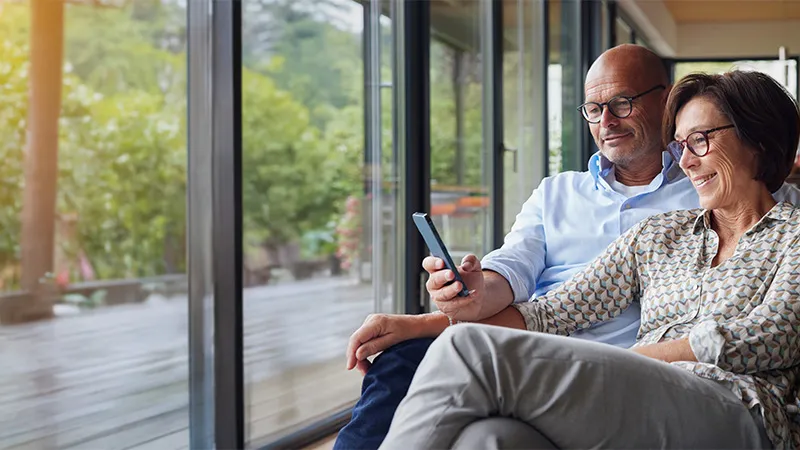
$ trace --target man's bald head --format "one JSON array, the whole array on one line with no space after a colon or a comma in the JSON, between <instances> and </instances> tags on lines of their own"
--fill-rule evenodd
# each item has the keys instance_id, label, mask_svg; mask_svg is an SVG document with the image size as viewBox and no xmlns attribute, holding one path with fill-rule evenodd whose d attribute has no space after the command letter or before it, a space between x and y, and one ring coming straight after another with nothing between
<instances>
[{"instance_id":1,"label":"man's bald head","mask_svg":"<svg viewBox=\"0 0 800 450\"><path fill-rule=\"evenodd\" d=\"M586 85L599 80L596 79L613 77L617 82L622 81L634 82L638 81L648 86L661 84L665 86L669 84L669 77L665 67L660 57L650 50L642 46L630 44L623 44L603 52L592 65L589 70L586 77Z\"/></svg>"}]
</instances>

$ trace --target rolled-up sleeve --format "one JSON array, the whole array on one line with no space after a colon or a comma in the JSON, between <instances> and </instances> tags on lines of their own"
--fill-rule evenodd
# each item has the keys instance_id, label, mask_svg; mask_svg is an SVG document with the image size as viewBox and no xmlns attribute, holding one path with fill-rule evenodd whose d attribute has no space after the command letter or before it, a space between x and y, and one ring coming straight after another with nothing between
<instances>
[{"instance_id":1,"label":"rolled-up sleeve","mask_svg":"<svg viewBox=\"0 0 800 450\"><path fill-rule=\"evenodd\" d=\"M647 220L633 227L615 241L599 256L569 280L535 301L513 305L523 316L528 330L553 334L568 335L579 329L585 329L596 323L602 322L616 317L629 307L631 303L638 300L641 294L640 280L636 257L636 242Z\"/></svg>"},{"instance_id":2,"label":"rolled-up sleeve","mask_svg":"<svg viewBox=\"0 0 800 450\"><path fill-rule=\"evenodd\" d=\"M777 267L773 280L764 296L763 301L745 316L728 322L705 321L695 326L690 333L690 344L698 361L712 364L730 372L744 374L787 368L800 363L800 254L795 250L800 243L795 239Z\"/></svg>"},{"instance_id":3,"label":"rolled-up sleeve","mask_svg":"<svg viewBox=\"0 0 800 450\"><path fill-rule=\"evenodd\" d=\"M514 294L514 302L526 302L533 294L536 287L537 280L545 267L546 244L542 213L542 187L541 184L524 204L514 223L511 230L506 236L502 247L488 254L482 259L481 264L484 270L491 270L503 276L510 284Z\"/></svg>"}]
</instances>

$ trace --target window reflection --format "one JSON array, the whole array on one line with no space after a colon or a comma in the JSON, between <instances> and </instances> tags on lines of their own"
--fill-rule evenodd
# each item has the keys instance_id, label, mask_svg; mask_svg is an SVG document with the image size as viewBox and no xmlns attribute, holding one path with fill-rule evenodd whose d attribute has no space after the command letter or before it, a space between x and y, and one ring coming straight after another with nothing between
<instances>
[{"instance_id":1,"label":"window reflection","mask_svg":"<svg viewBox=\"0 0 800 450\"><path fill-rule=\"evenodd\" d=\"M524 203L546 174L544 163L548 137L542 135L547 112L543 109L545 92L542 88L547 65L543 57L544 49L541 43L542 26L546 21L541 3L522 0L507 0L503 3L505 20L504 31L503 84L503 108L504 144L507 150L504 162L504 233L509 232Z\"/></svg>"},{"instance_id":2,"label":"window reflection","mask_svg":"<svg viewBox=\"0 0 800 450\"><path fill-rule=\"evenodd\" d=\"M247 441L250 448L263 445L339 410L357 399L362 378L358 372L345 372L343 356L349 335L376 309L391 310L392 238L393 186L381 179L391 172L391 90L382 88L377 98L365 97L364 63L365 9L371 6L350 0L247 1L243 2L243 130L244 276L244 361L245 365ZM378 84L391 81L390 21L385 17L376 23L381 49L381 65L375 69ZM378 102L370 108L381 113L374 123L380 140L365 141L365 102Z\"/></svg>"},{"instance_id":3,"label":"window reflection","mask_svg":"<svg viewBox=\"0 0 800 450\"><path fill-rule=\"evenodd\" d=\"M485 63L481 50L481 33L487 32L481 28L481 1L470 0L459 3L456 7L448 2L431 2L430 90L431 176L431 216L455 261L460 261L468 252L481 256L488 252L490 243L486 242L489 207L489 164L483 149L482 68Z\"/></svg>"},{"instance_id":4,"label":"window reflection","mask_svg":"<svg viewBox=\"0 0 800 450\"><path fill-rule=\"evenodd\" d=\"M550 175L566 170L582 170L584 162L580 160L579 135L585 126L575 108L583 98L582 88L578 88L575 82L577 71L582 70L577 66L578 58L579 33L578 12L579 4L574 2L564 2L549 0L549 59L547 72L548 80L547 94L548 98L549 170Z\"/></svg>"},{"instance_id":5,"label":"window reflection","mask_svg":"<svg viewBox=\"0 0 800 450\"><path fill-rule=\"evenodd\" d=\"M690 61L678 62L675 64L674 75L676 81L689 74L694 72L715 73L719 74L734 70L746 70L763 72L771 76L788 90L791 95L796 99L798 94L797 73L797 58L782 60L747 60L729 61L725 62L721 61Z\"/></svg>"}]
</instances>

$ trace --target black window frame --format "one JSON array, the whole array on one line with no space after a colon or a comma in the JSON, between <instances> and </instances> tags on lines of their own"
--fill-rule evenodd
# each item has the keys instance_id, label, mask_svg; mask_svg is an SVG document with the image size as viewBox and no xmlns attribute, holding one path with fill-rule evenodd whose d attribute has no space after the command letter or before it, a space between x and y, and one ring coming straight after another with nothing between
<instances>
[{"instance_id":1,"label":"black window frame","mask_svg":"<svg viewBox=\"0 0 800 450\"><path fill-rule=\"evenodd\" d=\"M192 447L243 448L247 445L243 348L242 93L242 0L201 0L188 3L189 81L189 167L188 184L190 316L190 438ZM419 264L428 250L410 220L411 213L430 209L430 1L389 0L393 37L393 145L401 147L394 165L397 187L396 223L398 254L395 301L405 313L416 314L428 311L429 302L423 284L425 275ZM484 148L491 162L491 246L497 249L503 242L503 138L503 0L481 0L483 39L482 49L489 63L484 66L484 139ZM570 22L584 25L574 46L577 72L569 82L582 90L586 69L601 51L602 33L611 33L617 8L613 1L603 3L578 0L560 0L565 3L578 2L575 16ZM352 404L260 448L265 449L304 447L334 433L350 419ZM592 149L585 127L575 133L581 144L576 148L585 164ZM547 2L540 2L546 27L538 33L546 64L548 55ZM545 162L548 158L547 132L541 140ZM367 20L370 1L361 1ZM364 53L379 43L364 42ZM601 19L601 7L607 7L605 22ZM539 87L547 92L546 77ZM541 108L548 109L545 95ZM578 114L570 104L570 112Z\"/></svg>"}]
</instances>

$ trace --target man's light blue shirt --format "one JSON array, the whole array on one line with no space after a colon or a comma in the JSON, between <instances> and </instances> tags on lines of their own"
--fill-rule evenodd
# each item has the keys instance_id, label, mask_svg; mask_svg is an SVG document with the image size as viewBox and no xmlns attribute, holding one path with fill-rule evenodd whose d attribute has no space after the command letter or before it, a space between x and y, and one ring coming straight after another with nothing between
<instances>
[{"instance_id":1,"label":"man's light blue shirt","mask_svg":"<svg viewBox=\"0 0 800 450\"><path fill-rule=\"evenodd\" d=\"M497 272L508 280L513 290L515 302L531 301L570 278L598 255L619 236L640 221L652 215L674 210L699 208L699 200L693 185L667 151L662 156L663 169L643 192L628 198L612 189L605 179L613 169L613 164L598 153L591 157L588 172L566 172L544 179L523 206L502 247L486 255L482 261L482 268ZM637 303L615 319L593 327L572 336L628 348L634 344L639 326L640 309ZM800 205L800 190L786 183L773 197Z\"/></svg>"}]
</instances>

